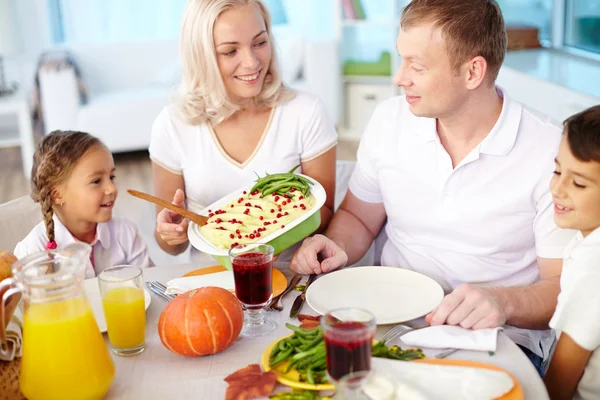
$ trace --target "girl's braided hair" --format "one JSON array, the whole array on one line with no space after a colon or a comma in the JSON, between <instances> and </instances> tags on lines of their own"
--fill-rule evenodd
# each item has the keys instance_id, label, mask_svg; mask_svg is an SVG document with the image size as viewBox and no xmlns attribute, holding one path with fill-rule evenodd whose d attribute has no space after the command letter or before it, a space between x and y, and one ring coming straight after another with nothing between
<instances>
[{"instance_id":1,"label":"girl's braided hair","mask_svg":"<svg viewBox=\"0 0 600 400\"><path fill-rule=\"evenodd\" d=\"M53 205L52 194L55 189L69 177L81 157L91 148L96 145L103 145L99 139L85 132L55 130L43 138L38 145L34 157L31 178L31 196L34 201L40 203L46 229L48 240L47 248L56 248L53 215Z\"/></svg>"}]
</instances>

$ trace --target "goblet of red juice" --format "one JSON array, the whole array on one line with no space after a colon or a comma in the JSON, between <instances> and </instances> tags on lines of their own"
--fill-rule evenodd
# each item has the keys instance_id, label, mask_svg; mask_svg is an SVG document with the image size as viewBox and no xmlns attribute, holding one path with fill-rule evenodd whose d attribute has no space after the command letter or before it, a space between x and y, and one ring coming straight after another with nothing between
<instances>
[{"instance_id":1,"label":"goblet of red juice","mask_svg":"<svg viewBox=\"0 0 600 400\"><path fill-rule=\"evenodd\" d=\"M235 246L229 252L234 278L236 296L245 308L245 319L241 335L252 337L263 336L273 331L276 327L275 322L265 318L263 312L264 307L272 297L272 274L274 249L269 244L251 244Z\"/></svg>"},{"instance_id":2,"label":"goblet of red juice","mask_svg":"<svg viewBox=\"0 0 600 400\"><path fill-rule=\"evenodd\" d=\"M326 347L327 365L327 372L330 380L337 381L349 373L360 371L369 371L371 367L371 350L376 326L375 317L371 312L358 308L342 308L330 312L322 317L321 324L323 328Z\"/></svg>"}]
</instances>

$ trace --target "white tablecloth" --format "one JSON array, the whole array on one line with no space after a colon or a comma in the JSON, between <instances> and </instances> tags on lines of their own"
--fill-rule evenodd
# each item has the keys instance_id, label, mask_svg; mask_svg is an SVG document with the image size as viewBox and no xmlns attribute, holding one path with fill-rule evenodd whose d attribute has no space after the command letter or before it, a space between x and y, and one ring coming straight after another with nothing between
<instances>
[{"instance_id":1,"label":"white tablecloth","mask_svg":"<svg viewBox=\"0 0 600 400\"><path fill-rule=\"evenodd\" d=\"M253 363L259 363L262 352L271 343L290 331L284 326L287 321L297 324L297 320L289 320L289 309L298 292L293 291L284 298L285 311L268 313L278 324L276 331L266 337L253 339L239 338L231 347L216 355L203 357L185 357L172 353L162 345L157 332L158 318L167 301L153 294L151 304L147 312L146 339L146 350L140 355L128 358L113 356L116 368L115 379L106 398L110 399L196 399L217 400L224 399L227 385L222 379L234 371ZM518 347L506 336L500 332L497 353L491 356L484 352L460 351L449 357L485 362L499 366L514 374L524 388L526 399L544 400L549 399L542 381L531 363ZM144 270L145 281L157 280L164 283L189 271L203 266L186 264L155 267ZM300 313L316 315L306 303ZM382 335L390 326L378 327L376 337ZM284 268L280 268L288 278L292 273Z\"/></svg>"}]
</instances>

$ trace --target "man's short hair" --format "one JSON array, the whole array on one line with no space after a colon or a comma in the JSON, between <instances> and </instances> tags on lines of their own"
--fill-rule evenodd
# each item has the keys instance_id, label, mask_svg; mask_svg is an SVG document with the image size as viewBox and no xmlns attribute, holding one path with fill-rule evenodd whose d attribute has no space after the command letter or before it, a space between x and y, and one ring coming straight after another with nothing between
<instances>
[{"instance_id":1,"label":"man's short hair","mask_svg":"<svg viewBox=\"0 0 600 400\"><path fill-rule=\"evenodd\" d=\"M507 47L507 39L504 21L500 8L495 0L413 0L403 10L400 23L403 30L424 23L432 23L435 27L440 28L446 44L449 58L453 68L457 74L462 64L474 57L481 56L486 60L488 67L488 80L491 85L495 82L504 59Z\"/></svg>"}]
</instances>

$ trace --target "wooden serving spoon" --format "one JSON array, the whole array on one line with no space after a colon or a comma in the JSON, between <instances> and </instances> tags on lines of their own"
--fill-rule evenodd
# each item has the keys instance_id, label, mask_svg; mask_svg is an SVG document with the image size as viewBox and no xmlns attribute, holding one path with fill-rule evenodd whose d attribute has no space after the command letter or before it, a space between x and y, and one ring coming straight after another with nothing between
<instances>
[{"instance_id":1,"label":"wooden serving spoon","mask_svg":"<svg viewBox=\"0 0 600 400\"><path fill-rule=\"evenodd\" d=\"M133 196L150 202L159 205L172 211L190 220L199 226L203 226L207 222L209 218L177 206L149 194L134 190L128 188L127 192Z\"/></svg>"}]
</instances>

